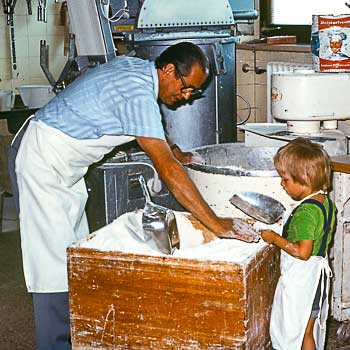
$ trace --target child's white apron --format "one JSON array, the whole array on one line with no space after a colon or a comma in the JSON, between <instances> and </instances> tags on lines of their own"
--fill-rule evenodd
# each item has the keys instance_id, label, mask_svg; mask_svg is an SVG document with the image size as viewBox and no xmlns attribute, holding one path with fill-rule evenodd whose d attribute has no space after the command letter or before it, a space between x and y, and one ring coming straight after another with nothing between
<instances>
[{"instance_id":1,"label":"child's white apron","mask_svg":"<svg viewBox=\"0 0 350 350\"><path fill-rule=\"evenodd\" d=\"M270 325L270 334L273 348L277 350L300 350L307 324L311 314L313 302L320 279L323 274L327 276L325 285L322 278L321 296L324 289L329 290L329 280L331 273L327 257L312 256L306 261L295 258L281 250L281 275L276 288L272 309ZM319 350L324 350L325 334L325 325L328 313L328 298L326 298L319 316L315 322L314 333L314 337L316 341L316 348ZM298 203L297 206L315 194L315 192ZM285 219L286 222L292 210L286 214ZM322 296L319 301L322 302Z\"/></svg>"},{"instance_id":2,"label":"child's white apron","mask_svg":"<svg viewBox=\"0 0 350 350\"><path fill-rule=\"evenodd\" d=\"M68 291L67 279L66 248L75 241L84 238L88 233L88 227L84 209L87 198L87 192L83 176L91 164L98 161L116 146L134 140L133 136L104 136L98 139L77 140L41 122L31 121L22 139L16 160L16 172L19 191L21 240L24 272L28 291L37 293L64 292Z\"/></svg>"}]
</instances>

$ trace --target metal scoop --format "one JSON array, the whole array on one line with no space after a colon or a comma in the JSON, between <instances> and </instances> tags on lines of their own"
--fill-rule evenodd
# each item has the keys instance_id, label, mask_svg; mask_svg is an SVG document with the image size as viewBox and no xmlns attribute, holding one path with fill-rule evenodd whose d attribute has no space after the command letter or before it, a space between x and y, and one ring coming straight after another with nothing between
<instances>
[{"instance_id":1,"label":"metal scoop","mask_svg":"<svg viewBox=\"0 0 350 350\"><path fill-rule=\"evenodd\" d=\"M165 254L172 254L176 248L180 248L180 242L176 220L174 213L168 208L152 203L144 178L141 174L138 179L142 189L146 202L142 218L142 223L145 239L153 239L161 252Z\"/></svg>"},{"instance_id":2,"label":"metal scoop","mask_svg":"<svg viewBox=\"0 0 350 350\"><path fill-rule=\"evenodd\" d=\"M269 224L273 224L277 222L281 217L284 211L285 211L285 207L280 202L273 198L263 194L254 192L242 192L233 195L229 202L248 215L257 220Z\"/></svg>"}]
</instances>

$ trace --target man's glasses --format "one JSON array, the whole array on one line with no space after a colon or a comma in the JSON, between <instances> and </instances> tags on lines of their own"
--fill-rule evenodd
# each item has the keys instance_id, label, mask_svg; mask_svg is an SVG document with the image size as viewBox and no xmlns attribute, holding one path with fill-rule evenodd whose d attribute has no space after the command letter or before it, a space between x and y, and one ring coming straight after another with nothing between
<instances>
[{"instance_id":1,"label":"man's glasses","mask_svg":"<svg viewBox=\"0 0 350 350\"><path fill-rule=\"evenodd\" d=\"M183 85L183 86L180 90L182 94L191 94L192 97L196 97L202 95L203 91L203 90L196 88L190 85L187 85L185 81L184 77L176 65L174 65L176 73L180 78Z\"/></svg>"}]
</instances>

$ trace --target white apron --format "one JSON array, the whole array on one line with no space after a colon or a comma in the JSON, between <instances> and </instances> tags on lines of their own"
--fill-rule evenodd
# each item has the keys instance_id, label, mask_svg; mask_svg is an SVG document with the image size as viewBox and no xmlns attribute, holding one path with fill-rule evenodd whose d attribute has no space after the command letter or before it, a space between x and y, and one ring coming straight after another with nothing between
<instances>
[{"instance_id":1,"label":"white apron","mask_svg":"<svg viewBox=\"0 0 350 350\"><path fill-rule=\"evenodd\" d=\"M104 136L98 139L77 140L41 122L31 121L22 139L16 160L16 172L19 191L21 244L25 279L28 291L37 293L64 292L68 291L66 255L66 248L75 241L84 238L89 233L86 216L84 211L87 198L87 193L84 178L89 165L100 160L116 146L134 140L133 136Z\"/></svg>"},{"instance_id":2,"label":"white apron","mask_svg":"<svg viewBox=\"0 0 350 350\"><path fill-rule=\"evenodd\" d=\"M331 272L327 257L312 256L306 261L295 258L281 250L281 274L276 289L273 302L270 325L270 334L273 348L277 350L300 350L308 321L310 317L313 303L320 278L325 274L327 276L325 285L322 278L321 297L319 302L322 302L323 289L326 289L328 295ZM326 320L328 313L328 298L326 298L318 318L315 322L314 331L314 336L317 350L324 350ZM305 198L296 205L298 205L315 194L315 193ZM284 217L287 219L291 212Z\"/></svg>"}]
</instances>

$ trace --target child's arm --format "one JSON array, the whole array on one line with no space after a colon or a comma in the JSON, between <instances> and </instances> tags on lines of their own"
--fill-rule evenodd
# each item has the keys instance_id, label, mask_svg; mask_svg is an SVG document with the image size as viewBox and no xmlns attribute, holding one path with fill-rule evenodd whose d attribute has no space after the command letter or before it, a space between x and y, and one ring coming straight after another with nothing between
<instances>
[{"instance_id":1,"label":"child's arm","mask_svg":"<svg viewBox=\"0 0 350 350\"><path fill-rule=\"evenodd\" d=\"M278 247L294 257L304 260L308 260L312 254L313 244L313 240L303 240L293 243L284 238L273 231L269 230L261 230L261 236L265 242L274 244Z\"/></svg>"}]
</instances>

